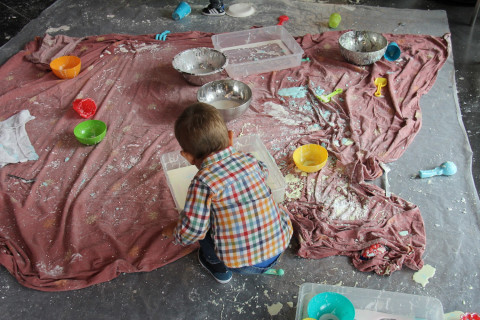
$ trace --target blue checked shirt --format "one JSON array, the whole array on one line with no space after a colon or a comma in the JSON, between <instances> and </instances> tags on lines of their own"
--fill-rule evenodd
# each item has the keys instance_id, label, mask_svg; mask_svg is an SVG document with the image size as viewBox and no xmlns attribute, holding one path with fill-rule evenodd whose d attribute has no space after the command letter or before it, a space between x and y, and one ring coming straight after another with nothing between
<instances>
[{"instance_id":1,"label":"blue checked shirt","mask_svg":"<svg viewBox=\"0 0 480 320\"><path fill-rule=\"evenodd\" d=\"M288 214L274 202L270 188L266 184L268 173L266 166L251 155L236 151L232 146L206 158L203 162L200 169L190 184L184 209L180 216L180 221L175 230L174 234L176 243L180 243L185 245L193 243L204 238L211 229L217 255L228 267L235 268L255 265L271 258L283 252L289 244L293 230Z\"/></svg>"}]
</instances>

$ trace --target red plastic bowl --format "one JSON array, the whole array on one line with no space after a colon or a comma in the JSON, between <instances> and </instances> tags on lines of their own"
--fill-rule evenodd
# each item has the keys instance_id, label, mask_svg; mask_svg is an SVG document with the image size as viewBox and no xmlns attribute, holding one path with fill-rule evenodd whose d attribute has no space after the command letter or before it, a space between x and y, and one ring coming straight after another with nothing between
<instances>
[{"instance_id":1,"label":"red plastic bowl","mask_svg":"<svg viewBox=\"0 0 480 320\"><path fill-rule=\"evenodd\" d=\"M93 116L96 113L97 107L95 103L92 99L88 98L86 99L76 99L73 103L73 108L81 117L85 118L89 118Z\"/></svg>"}]
</instances>

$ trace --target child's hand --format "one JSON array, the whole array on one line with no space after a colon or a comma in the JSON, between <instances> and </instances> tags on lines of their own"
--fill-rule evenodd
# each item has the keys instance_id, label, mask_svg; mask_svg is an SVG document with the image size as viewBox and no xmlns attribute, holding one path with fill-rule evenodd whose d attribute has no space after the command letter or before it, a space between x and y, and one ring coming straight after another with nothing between
<instances>
[{"instance_id":1,"label":"child's hand","mask_svg":"<svg viewBox=\"0 0 480 320\"><path fill-rule=\"evenodd\" d=\"M167 238L172 238L173 236L173 234L178 222L177 219L166 226L164 228L162 231L162 235Z\"/></svg>"},{"instance_id":2,"label":"child's hand","mask_svg":"<svg viewBox=\"0 0 480 320\"><path fill-rule=\"evenodd\" d=\"M229 146L233 146L233 140L234 132L232 130L228 130L229 144Z\"/></svg>"}]
</instances>

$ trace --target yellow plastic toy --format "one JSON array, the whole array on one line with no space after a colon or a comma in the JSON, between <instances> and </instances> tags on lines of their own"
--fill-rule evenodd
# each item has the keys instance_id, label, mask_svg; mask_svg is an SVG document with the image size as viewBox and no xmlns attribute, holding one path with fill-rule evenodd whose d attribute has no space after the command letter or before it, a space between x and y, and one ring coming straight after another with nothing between
<instances>
[{"instance_id":1,"label":"yellow plastic toy","mask_svg":"<svg viewBox=\"0 0 480 320\"><path fill-rule=\"evenodd\" d=\"M376 78L374 81L374 83L377 87L377 91L375 92L375 96L377 97L381 96L381 88L386 86L387 84L387 79L385 78L383 78L379 77L381 78Z\"/></svg>"}]
</instances>

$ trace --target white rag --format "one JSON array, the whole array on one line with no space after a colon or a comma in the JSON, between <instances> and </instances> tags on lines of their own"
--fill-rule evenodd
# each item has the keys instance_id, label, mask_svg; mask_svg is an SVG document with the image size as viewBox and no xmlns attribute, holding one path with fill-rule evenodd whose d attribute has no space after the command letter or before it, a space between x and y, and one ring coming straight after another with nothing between
<instances>
[{"instance_id":1,"label":"white rag","mask_svg":"<svg viewBox=\"0 0 480 320\"><path fill-rule=\"evenodd\" d=\"M22 111L12 116L4 121L0 122L0 168L10 163L24 162L28 160L36 160L39 158L30 141L26 131L25 124L29 121L35 119L28 110L22 110Z\"/></svg>"}]
</instances>

